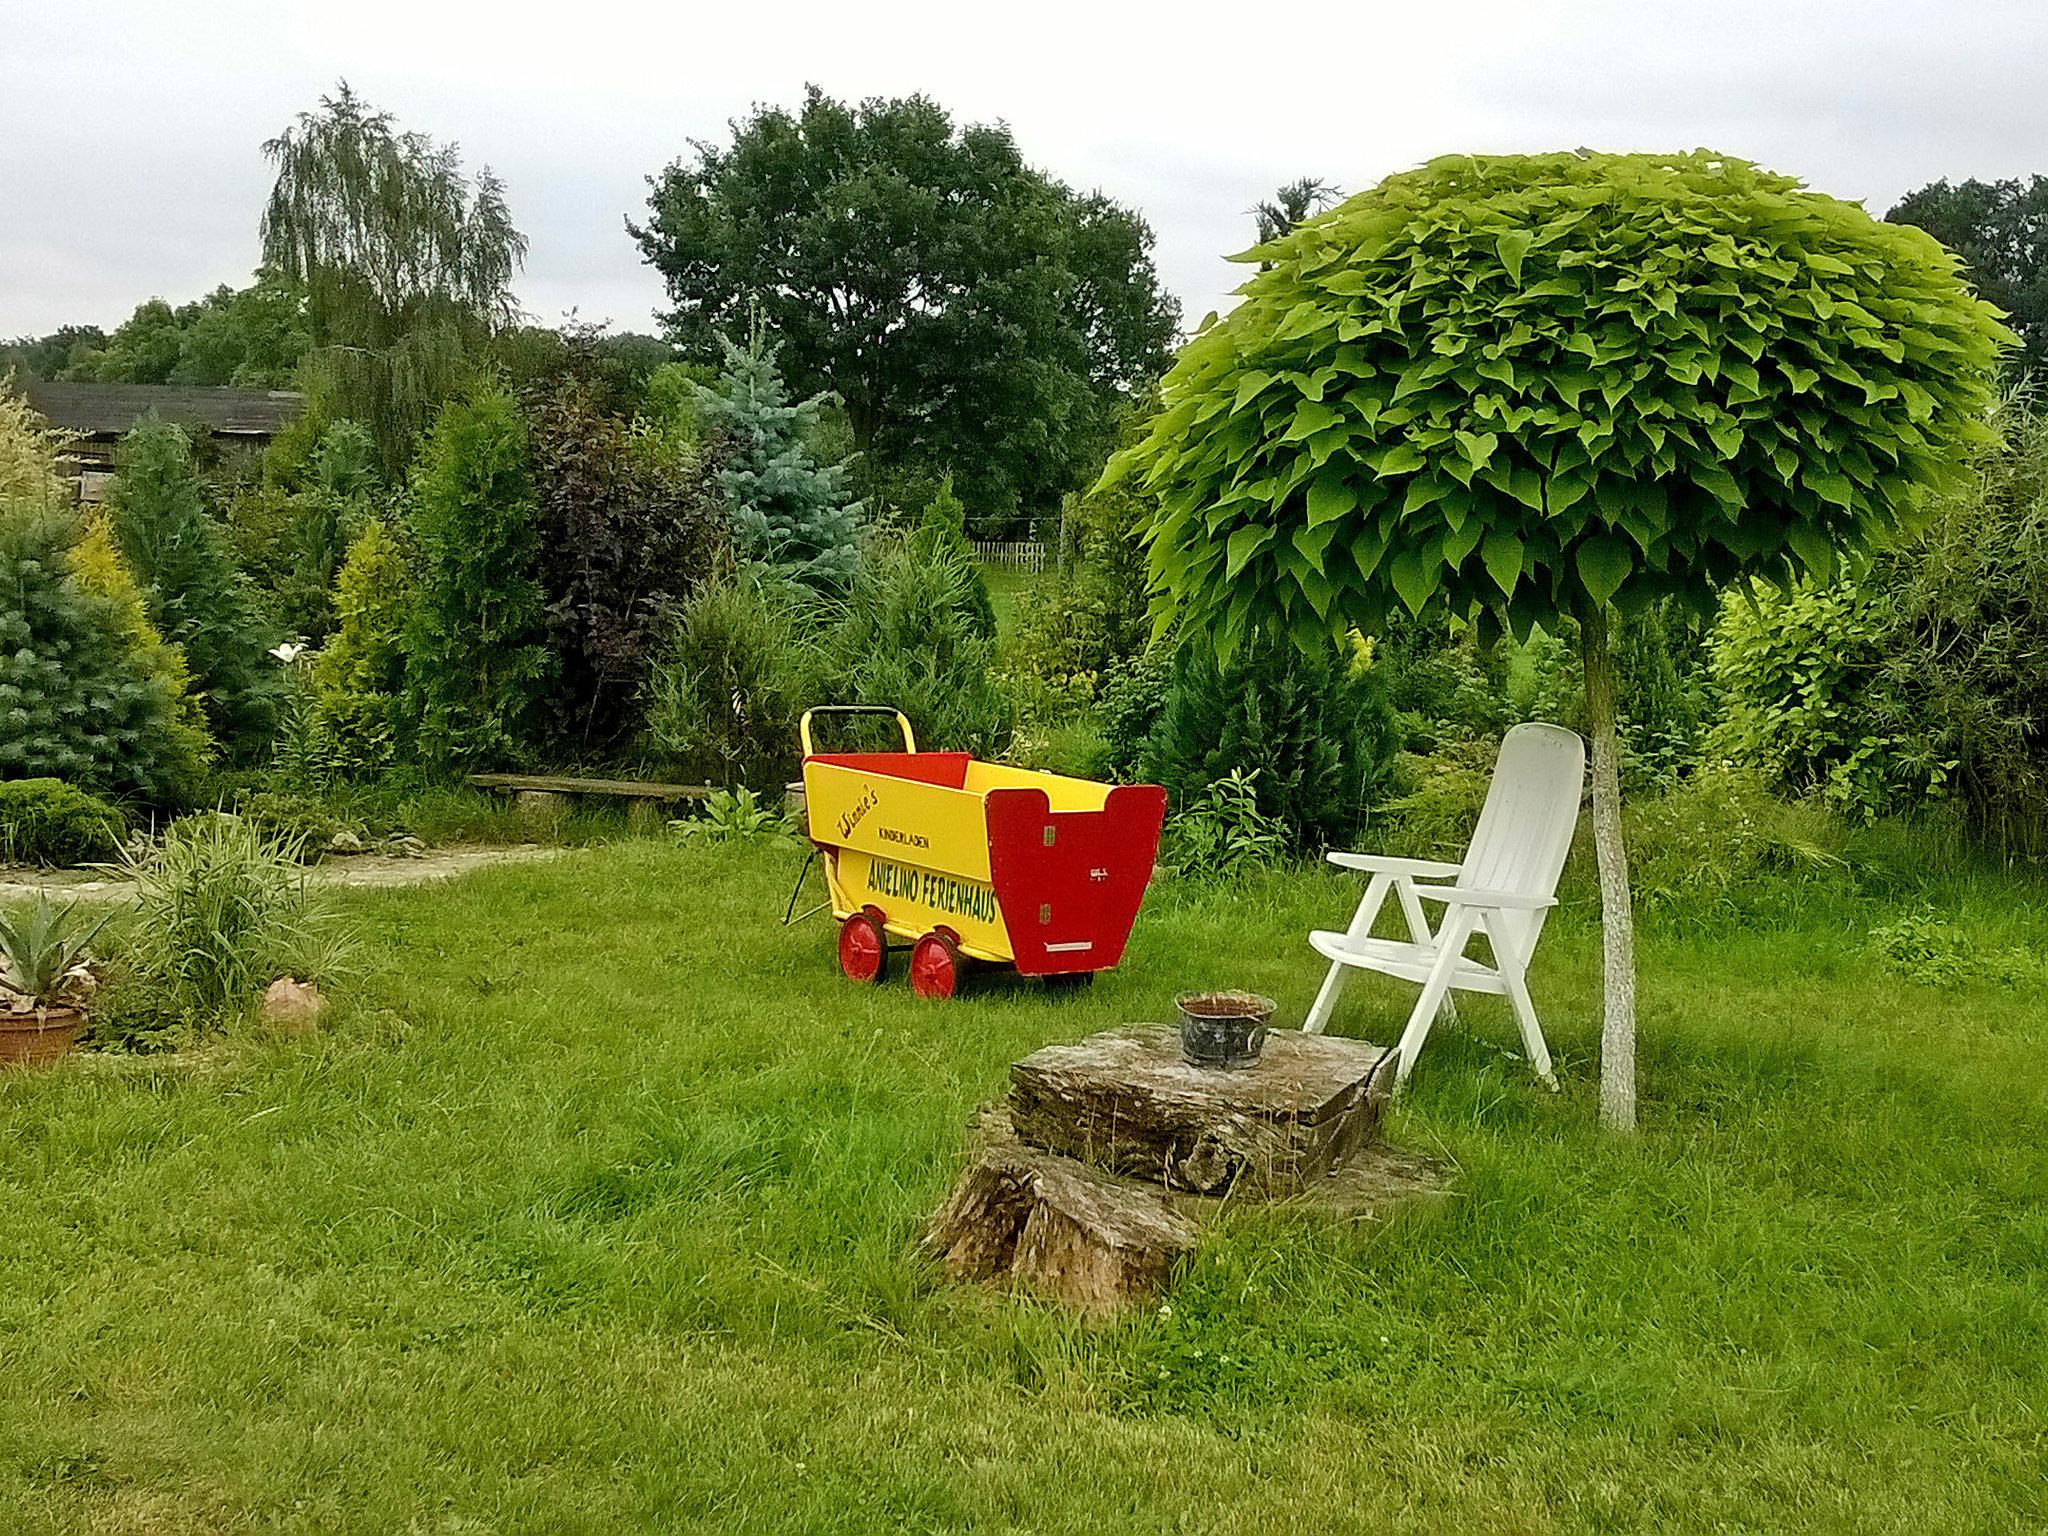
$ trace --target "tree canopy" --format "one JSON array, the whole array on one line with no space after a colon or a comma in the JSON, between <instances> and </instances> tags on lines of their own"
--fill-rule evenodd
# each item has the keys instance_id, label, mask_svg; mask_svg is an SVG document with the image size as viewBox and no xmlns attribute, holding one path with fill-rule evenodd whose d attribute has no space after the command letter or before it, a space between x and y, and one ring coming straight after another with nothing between
<instances>
[{"instance_id":1,"label":"tree canopy","mask_svg":"<svg viewBox=\"0 0 2048 1536\"><path fill-rule=\"evenodd\" d=\"M519 318L510 284L528 245L511 220L502 185L487 166L470 179L454 145L438 145L425 134L398 131L390 115L371 108L346 83L263 147L278 174L260 225L265 264L304 295L306 323L315 352L314 384L334 413L364 421L376 433L390 470L402 468L415 439L468 370L467 355L480 341Z\"/></svg>"},{"instance_id":2,"label":"tree canopy","mask_svg":"<svg viewBox=\"0 0 2048 1536\"><path fill-rule=\"evenodd\" d=\"M289 384L309 344L299 292L274 274L264 274L240 291L223 284L204 298L174 307L160 297L146 300L110 335L91 340L95 328L70 328L74 337L57 369L45 376L87 382L278 388ZM39 355L55 362L55 336Z\"/></svg>"},{"instance_id":3,"label":"tree canopy","mask_svg":"<svg viewBox=\"0 0 2048 1536\"><path fill-rule=\"evenodd\" d=\"M717 333L744 328L755 304L783 344L782 365L796 394L836 391L843 399L858 447L882 460L949 470L975 513L1039 508L1083 482L1106 443L1116 402L1163 366L1179 320L1176 303L1160 288L1146 222L1102 195L1081 196L1028 166L1006 127L956 124L944 109L923 96L843 104L810 87L796 112L766 107L734 126L731 145L694 142L692 154L653 179L648 223L629 227L669 287L671 336L701 361L718 361Z\"/></svg>"},{"instance_id":4,"label":"tree canopy","mask_svg":"<svg viewBox=\"0 0 2048 1536\"><path fill-rule=\"evenodd\" d=\"M1984 439L1993 361L2009 334L1962 282L1955 259L1932 240L1743 162L1703 152L1673 157L1566 154L1442 159L1389 180L1241 259L1272 262L1240 289L1245 301L1182 350L1149 433L1114 461L1109 478L1135 474L1161 498L1150 532L1155 577L1184 619L1231 639L1274 626L1309 644L1348 625L1377 629L1393 609L1495 613L1515 626L1673 595L1698 603L1740 576L1830 572L1839 550L1864 547L1907 517L1917 488L1939 481L1965 446Z\"/></svg>"},{"instance_id":5,"label":"tree canopy","mask_svg":"<svg viewBox=\"0 0 2048 1536\"><path fill-rule=\"evenodd\" d=\"M1943 179L1908 194L1886 215L1887 220L1922 228L1960 255L1982 295L2006 311L2024 346L2021 366L2034 371L2048 363L2048 175L1987 182L1970 179L1953 186Z\"/></svg>"}]
</instances>

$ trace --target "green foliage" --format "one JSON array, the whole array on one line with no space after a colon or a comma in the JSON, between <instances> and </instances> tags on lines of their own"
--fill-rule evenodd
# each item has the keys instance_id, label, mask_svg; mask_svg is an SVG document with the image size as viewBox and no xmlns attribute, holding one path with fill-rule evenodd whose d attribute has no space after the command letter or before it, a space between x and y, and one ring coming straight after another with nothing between
<instances>
[{"instance_id":1,"label":"green foliage","mask_svg":"<svg viewBox=\"0 0 2048 1536\"><path fill-rule=\"evenodd\" d=\"M1827 810L1812 804L1788 804L1773 797L1757 775L1719 765L1708 767L1667 793L1637 797L1626 811L1632 892L1642 908L1668 925L1698 927L1770 915L1806 887L1832 882L1851 886L1843 828Z\"/></svg>"},{"instance_id":2,"label":"green foliage","mask_svg":"<svg viewBox=\"0 0 2048 1536\"><path fill-rule=\"evenodd\" d=\"M359 420L377 437L387 471L396 476L443 402L461 386L492 333L510 324L518 314L510 283L525 254L526 240L512 224L502 185L486 166L472 182L453 147L436 145L426 134L398 132L390 116L370 108L346 83L263 147L278 174L260 225L266 265L304 296L311 392L331 413Z\"/></svg>"},{"instance_id":3,"label":"green foliage","mask_svg":"<svg viewBox=\"0 0 2048 1536\"><path fill-rule=\"evenodd\" d=\"M135 921L128 931L128 960L135 973L189 1023L214 1023L249 1007L290 956L323 926L323 916L308 905L300 864L301 846L295 836L268 836L250 822L229 814L206 812L176 820L157 843L130 863L139 898Z\"/></svg>"},{"instance_id":4,"label":"green foliage","mask_svg":"<svg viewBox=\"0 0 2048 1536\"><path fill-rule=\"evenodd\" d=\"M1071 567L1034 583L1021 600L1014 662L1031 688L1039 713L1057 713L1087 706L1098 697L1108 670L1141 654L1150 639L1148 578L1141 539L1146 501L1121 488L1081 500L1069 516L1075 545Z\"/></svg>"},{"instance_id":5,"label":"green foliage","mask_svg":"<svg viewBox=\"0 0 2048 1536\"><path fill-rule=\"evenodd\" d=\"M25 914L0 911L0 995L23 1011L82 1003L91 997L93 981L87 965L87 947L105 924L105 916L89 924L73 904L58 909L44 892L40 892Z\"/></svg>"},{"instance_id":6,"label":"green foliage","mask_svg":"<svg viewBox=\"0 0 2048 1536\"><path fill-rule=\"evenodd\" d=\"M107 335L101 327L94 325L66 325L42 336L22 336L0 343L0 379L16 366L30 378L50 380L59 378L73 362L81 360L106 344Z\"/></svg>"},{"instance_id":7,"label":"green foliage","mask_svg":"<svg viewBox=\"0 0 2048 1536\"><path fill-rule=\"evenodd\" d=\"M683 604L674 616L666 646L649 676L644 747L651 757L689 781L732 787L756 786L771 792L795 778L799 758L798 721L804 709L822 701L819 678L824 662L818 646L815 596L769 574L754 572L704 587Z\"/></svg>"},{"instance_id":8,"label":"green foliage","mask_svg":"<svg viewBox=\"0 0 2048 1536\"><path fill-rule=\"evenodd\" d=\"M716 447L719 464L716 476L740 556L785 571L828 592L844 592L858 560L857 536L862 508L844 493L840 466L819 466L812 458L804 437L821 404L818 397L791 405L776 363L777 349L766 343L757 327L744 349L721 335L725 364L716 388L698 387L699 417Z\"/></svg>"},{"instance_id":9,"label":"green foliage","mask_svg":"<svg viewBox=\"0 0 2048 1536\"><path fill-rule=\"evenodd\" d=\"M1943 481L1958 451L1979 440L2003 329L1932 240L1741 162L1703 152L1678 157L1577 154L1445 158L1400 175L1242 259L1272 262L1241 288L1245 301L1183 349L1148 437L1116 459L1104 483L1130 476L1161 499L1150 533L1155 571L1177 613L1229 644L1265 627L1313 648L1348 624L1375 633L1392 611L1501 614L1515 630L1614 603L1629 612L1665 595L1698 606L1742 575L1829 574L1838 558L1900 525L1920 488Z\"/></svg>"},{"instance_id":10,"label":"green foliage","mask_svg":"<svg viewBox=\"0 0 2048 1536\"><path fill-rule=\"evenodd\" d=\"M1403 857L1462 859L1488 792L1497 748L1491 740L1478 737L1451 737L1427 754L1405 755L1397 761L1389 777L1389 793L1370 819L1379 849Z\"/></svg>"},{"instance_id":11,"label":"green foliage","mask_svg":"<svg viewBox=\"0 0 2048 1536\"><path fill-rule=\"evenodd\" d=\"M138 647L132 613L120 602L87 589L73 570L83 528L73 513L36 502L0 501L0 779L56 777L92 793L166 804L179 802L191 789L200 767L191 729L161 655Z\"/></svg>"},{"instance_id":12,"label":"green foliage","mask_svg":"<svg viewBox=\"0 0 2048 1536\"><path fill-rule=\"evenodd\" d=\"M2048 416L2021 403L1995 416L1997 443L1978 457L1970 484L1939 501L1922 527L1850 580L1759 594L1755 606L1730 600L1712 637L1712 669L1726 712L1713 735L1715 750L1752 764L1792 793L1816 792L1859 819L1917 808L1929 799L1954 794L1977 833L2008 852L2038 857L2048 846L2048 626Z\"/></svg>"},{"instance_id":13,"label":"green foliage","mask_svg":"<svg viewBox=\"0 0 2048 1536\"><path fill-rule=\"evenodd\" d=\"M266 747L275 726L283 686L268 652L278 638L260 611L253 589L234 563L226 535L207 510L184 430L150 415L122 440L119 468L107 500L111 529L122 557L144 590L151 623L165 640L180 647L195 677L211 733L232 756L247 761Z\"/></svg>"},{"instance_id":14,"label":"green foliage","mask_svg":"<svg viewBox=\"0 0 2048 1536\"><path fill-rule=\"evenodd\" d=\"M1097 717L1103 741L1106 774L1120 781L1129 781L1138 773L1141 754L1166 703L1173 676L1172 652L1160 646L1110 665L1098 686Z\"/></svg>"},{"instance_id":15,"label":"green foliage","mask_svg":"<svg viewBox=\"0 0 2048 1536\"><path fill-rule=\"evenodd\" d=\"M367 428L346 418L323 423L305 436L304 453L268 452L262 476L237 488L225 509L225 523L241 564L268 596L273 616L287 632L316 644L327 638L335 622L333 585L347 549L385 492L377 445Z\"/></svg>"},{"instance_id":16,"label":"green foliage","mask_svg":"<svg viewBox=\"0 0 2048 1536\"><path fill-rule=\"evenodd\" d=\"M793 835L796 823L786 811L764 803L752 789L742 786L735 790L715 790L704 802L699 815L674 820L669 825L681 841L713 844L754 841L761 838Z\"/></svg>"},{"instance_id":17,"label":"green foliage","mask_svg":"<svg viewBox=\"0 0 2048 1536\"><path fill-rule=\"evenodd\" d=\"M993 676L994 646L982 629L973 567L945 550L921 556L904 540L871 541L840 618L826 637L822 701L892 706L911 721L921 748L966 751L983 758L999 758L1011 738L1012 706Z\"/></svg>"},{"instance_id":18,"label":"green foliage","mask_svg":"<svg viewBox=\"0 0 2048 1536\"><path fill-rule=\"evenodd\" d=\"M1918 226L1958 254L1981 296L2005 311L2025 350L2016 361L2023 370L2038 371L2048 360L2048 226L2048 176L2037 175L1986 182L1972 178L1953 186L1944 179L1906 194L1885 216L1889 222Z\"/></svg>"},{"instance_id":19,"label":"green foliage","mask_svg":"<svg viewBox=\"0 0 2048 1536\"><path fill-rule=\"evenodd\" d=\"M401 732L400 706L405 674L404 637L415 599L412 567L398 535L381 519L371 518L354 539L335 584L336 631L311 664L311 747L320 777L374 777L395 765Z\"/></svg>"},{"instance_id":20,"label":"green foliage","mask_svg":"<svg viewBox=\"0 0 2048 1536\"><path fill-rule=\"evenodd\" d=\"M599 411L599 384L584 374L573 373L525 402L533 458L539 533L537 569L546 603L548 635L560 664L548 713L558 745L585 758L613 753L638 731L644 682L674 606L729 559L724 518L707 467L696 452L667 453L633 434L625 421Z\"/></svg>"},{"instance_id":21,"label":"green foliage","mask_svg":"<svg viewBox=\"0 0 2048 1536\"><path fill-rule=\"evenodd\" d=\"M855 446L881 463L953 470L968 506L994 520L1052 505L1093 470L1122 397L1162 366L1179 317L1152 264L1152 233L1141 218L1098 194L1083 196L1027 167L1006 127L956 126L944 109L923 96L842 104L811 87L799 109L762 108L736 126L730 145L700 144L655 180L648 224L633 231L675 303L669 334L700 360L716 360L716 333L745 325L756 304L785 347L782 360L798 393L834 390L843 395Z\"/></svg>"},{"instance_id":22,"label":"green foliage","mask_svg":"<svg viewBox=\"0 0 2048 1536\"><path fill-rule=\"evenodd\" d=\"M159 297L147 300L107 338L70 348L60 374L44 375L68 380L113 383L279 388L290 384L309 344L301 293L290 283L267 271L252 285L239 291L223 285L200 300L174 307Z\"/></svg>"},{"instance_id":23,"label":"green foliage","mask_svg":"<svg viewBox=\"0 0 2048 1536\"><path fill-rule=\"evenodd\" d=\"M98 798L55 778L0 780L0 860L19 864L68 866L112 859L118 855L125 823L119 812Z\"/></svg>"},{"instance_id":24,"label":"green foliage","mask_svg":"<svg viewBox=\"0 0 2048 1536\"><path fill-rule=\"evenodd\" d=\"M405 708L425 757L436 763L484 768L518 760L532 742L555 664L545 643L545 604L535 573L539 550L533 483L525 426L511 397L496 387L479 385L443 408L414 475L414 519L422 560L419 595L406 629Z\"/></svg>"},{"instance_id":25,"label":"green foliage","mask_svg":"<svg viewBox=\"0 0 2048 1536\"><path fill-rule=\"evenodd\" d=\"M1838 812L1866 822L1943 795L1956 762L1936 755L1930 737L1896 692L1887 687L1895 618L1884 593L1847 582L1822 588L1802 583L1784 592L1766 589L1747 601L1730 594L1712 636L1712 672L1726 712L1715 728L1712 751L1755 768L1791 794L1816 794Z\"/></svg>"},{"instance_id":26,"label":"green foliage","mask_svg":"<svg viewBox=\"0 0 2048 1536\"><path fill-rule=\"evenodd\" d=\"M1871 929L1868 938L1872 949L1886 971L1922 986L1949 988L1968 981L1987 981L2009 986L2039 983L2048 969L2042 956L2027 949L1985 944L1971 929L1940 915L1930 907L1908 912Z\"/></svg>"},{"instance_id":27,"label":"green foliage","mask_svg":"<svg viewBox=\"0 0 2048 1536\"><path fill-rule=\"evenodd\" d=\"M1176 658L1166 701L1141 756L1141 776L1166 786L1171 806L1184 811L1237 769L1254 785L1260 812L1285 827L1291 845L1303 848L1343 839L1359 827L1383 791L1398 743L1393 715L1379 680L1352 650L1332 647L1307 655L1276 641L1260 641L1225 662L1204 645L1185 645Z\"/></svg>"},{"instance_id":28,"label":"green foliage","mask_svg":"<svg viewBox=\"0 0 2048 1536\"><path fill-rule=\"evenodd\" d=\"M1284 857L1292 840L1289 825L1261 810L1256 785L1259 770L1232 769L1227 775L1202 789L1170 820L1165 840L1167 861L1182 875L1224 879L1236 878L1255 868L1270 866Z\"/></svg>"},{"instance_id":29,"label":"green foliage","mask_svg":"<svg viewBox=\"0 0 2048 1536\"><path fill-rule=\"evenodd\" d=\"M69 499L70 485L61 471L60 460L70 445L69 437L54 430L17 389L12 371L0 367L0 501L23 499L35 502L56 502Z\"/></svg>"}]
</instances>

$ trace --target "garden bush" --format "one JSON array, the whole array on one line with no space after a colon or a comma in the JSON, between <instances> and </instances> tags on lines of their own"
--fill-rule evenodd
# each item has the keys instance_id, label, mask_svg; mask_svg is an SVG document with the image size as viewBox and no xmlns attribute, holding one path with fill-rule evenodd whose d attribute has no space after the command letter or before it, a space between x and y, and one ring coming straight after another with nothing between
<instances>
[{"instance_id":1,"label":"garden bush","mask_svg":"<svg viewBox=\"0 0 2048 1536\"><path fill-rule=\"evenodd\" d=\"M546 603L548 637L560 663L548 712L557 748L586 756L612 753L637 731L645 681L673 606L729 561L729 541L711 467L694 451L665 452L654 441L635 437L623 420L601 413L592 384L574 373L524 400L532 448L540 536L537 568Z\"/></svg>"},{"instance_id":2,"label":"garden bush","mask_svg":"<svg viewBox=\"0 0 2048 1536\"><path fill-rule=\"evenodd\" d=\"M1232 769L1226 776L1205 787L1171 817L1163 841L1163 857L1179 874L1201 878L1229 879L1278 862L1287 854L1293 837L1286 823L1260 809L1256 782L1259 770Z\"/></svg>"},{"instance_id":3,"label":"garden bush","mask_svg":"<svg viewBox=\"0 0 2048 1536\"><path fill-rule=\"evenodd\" d=\"M60 469L60 460L71 442L67 435L54 430L17 389L17 375L10 369L0 372L0 501L20 499L32 502L59 502L69 498L70 487Z\"/></svg>"},{"instance_id":4,"label":"garden bush","mask_svg":"<svg viewBox=\"0 0 2048 1536\"><path fill-rule=\"evenodd\" d=\"M199 770L192 734L161 655L137 649L132 617L119 602L87 589L73 569L83 530L74 512L33 501L0 502L0 778L56 777L94 794L165 804L181 803L193 789Z\"/></svg>"},{"instance_id":5,"label":"garden bush","mask_svg":"<svg viewBox=\"0 0 2048 1536\"><path fill-rule=\"evenodd\" d=\"M1177 655L1163 708L1141 756L1141 775L1168 788L1170 804L1178 810L1194 805L1216 782L1239 770L1254 783L1260 812L1284 826L1293 846L1305 848L1347 837L1358 829L1384 792L1398 742L1396 724L1381 681L1355 645L1306 655L1281 642L1259 639L1225 662L1204 644L1185 645Z\"/></svg>"},{"instance_id":6,"label":"garden bush","mask_svg":"<svg viewBox=\"0 0 2048 1536\"><path fill-rule=\"evenodd\" d=\"M421 548L420 591L407 625L405 707L424 757L437 764L479 768L502 766L525 757L538 733L539 715L555 666L546 642L544 597L535 575L539 549L531 466L525 425L511 396L496 386L480 385L443 406L414 474L414 522Z\"/></svg>"},{"instance_id":7,"label":"garden bush","mask_svg":"<svg viewBox=\"0 0 2048 1536\"><path fill-rule=\"evenodd\" d=\"M262 613L253 588L235 565L226 535L206 508L187 435L178 426L150 417L124 437L107 504L113 536L123 558L144 591L150 620L162 637L180 647L197 682L211 734L224 750L239 760L251 760L269 746L284 686L268 653L279 637Z\"/></svg>"},{"instance_id":8,"label":"garden bush","mask_svg":"<svg viewBox=\"0 0 2048 1536\"><path fill-rule=\"evenodd\" d=\"M824 661L817 640L816 595L764 569L754 569L701 589L673 616L666 646L650 671L643 749L665 769L691 782L772 791L795 778L799 757L796 725L806 706L826 701L819 691Z\"/></svg>"},{"instance_id":9,"label":"garden bush","mask_svg":"<svg viewBox=\"0 0 2048 1536\"><path fill-rule=\"evenodd\" d=\"M1013 708L993 673L994 647L979 626L974 599L975 572L967 561L943 549L921 556L903 539L871 539L841 615L826 635L823 700L891 706L909 717L921 747L969 752L982 757L999 757L1011 741Z\"/></svg>"},{"instance_id":10,"label":"garden bush","mask_svg":"<svg viewBox=\"0 0 2048 1536\"><path fill-rule=\"evenodd\" d=\"M0 860L10 863L55 866L69 866L113 859L119 855L124 822L120 813L100 799L52 777L0 781Z\"/></svg>"}]
</instances>

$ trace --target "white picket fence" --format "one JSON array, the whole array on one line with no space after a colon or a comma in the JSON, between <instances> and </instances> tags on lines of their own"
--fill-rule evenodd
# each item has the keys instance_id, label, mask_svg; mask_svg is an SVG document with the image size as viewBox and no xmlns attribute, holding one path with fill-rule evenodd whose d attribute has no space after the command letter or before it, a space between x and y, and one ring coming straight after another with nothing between
<instances>
[{"instance_id":1,"label":"white picket fence","mask_svg":"<svg viewBox=\"0 0 2048 1536\"><path fill-rule=\"evenodd\" d=\"M1045 570L1052 557L1048 547L1040 541L1001 542L1003 541L971 541L969 546L976 560L982 564L1038 573Z\"/></svg>"}]
</instances>

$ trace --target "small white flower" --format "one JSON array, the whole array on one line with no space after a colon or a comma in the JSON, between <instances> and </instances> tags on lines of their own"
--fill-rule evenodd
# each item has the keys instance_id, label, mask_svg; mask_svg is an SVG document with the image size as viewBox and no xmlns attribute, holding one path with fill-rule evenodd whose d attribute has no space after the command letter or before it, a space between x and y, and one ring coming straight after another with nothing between
<instances>
[{"instance_id":1,"label":"small white flower","mask_svg":"<svg viewBox=\"0 0 2048 1536\"><path fill-rule=\"evenodd\" d=\"M287 641L271 649L269 653L272 657L287 665L291 664L311 648L305 643L300 641Z\"/></svg>"}]
</instances>

